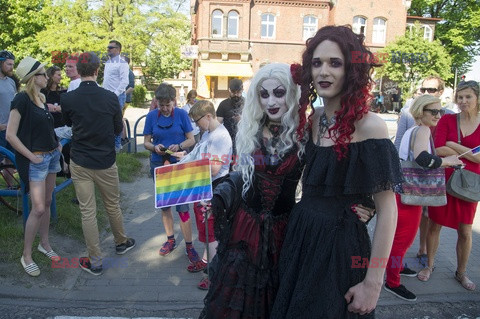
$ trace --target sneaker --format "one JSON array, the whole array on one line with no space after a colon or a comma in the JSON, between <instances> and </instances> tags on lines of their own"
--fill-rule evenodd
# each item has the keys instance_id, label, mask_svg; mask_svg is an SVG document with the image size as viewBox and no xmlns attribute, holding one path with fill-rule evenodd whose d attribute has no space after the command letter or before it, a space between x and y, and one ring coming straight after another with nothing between
<instances>
[{"instance_id":1,"label":"sneaker","mask_svg":"<svg viewBox=\"0 0 480 319\"><path fill-rule=\"evenodd\" d=\"M135 247L135 240L132 238L127 238L127 241L124 243L116 246L116 254L120 255L124 254L131 249Z\"/></svg>"},{"instance_id":2,"label":"sneaker","mask_svg":"<svg viewBox=\"0 0 480 319\"><path fill-rule=\"evenodd\" d=\"M186 247L186 255L187 255L190 262L190 263L194 264L200 261L202 261L201 260L198 254L193 246L194 245L191 245Z\"/></svg>"},{"instance_id":3,"label":"sneaker","mask_svg":"<svg viewBox=\"0 0 480 319\"><path fill-rule=\"evenodd\" d=\"M79 260L79 264L81 269L93 275L98 276L102 274L103 272L103 267L101 266L93 268L91 264L90 259L87 257L81 257Z\"/></svg>"},{"instance_id":4,"label":"sneaker","mask_svg":"<svg viewBox=\"0 0 480 319\"><path fill-rule=\"evenodd\" d=\"M408 301L416 301L417 299L416 295L407 289L406 289L404 285L400 285L397 287L393 288L389 287L385 282L384 288L385 290L402 299Z\"/></svg>"},{"instance_id":5,"label":"sneaker","mask_svg":"<svg viewBox=\"0 0 480 319\"><path fill-rule=\"evenodd\" d=\"M159 251L159 253L161 256L165 256L169 254L176 248L176 244L175 240L167 240L162 246L162 247Z\"/></svg>"},{"instance_id":6,"label":"sneaker","mask_svg":"<svg viewBox=\"0 0 480 319\"><path fill-rule=\"evenodd\" d=\"M407 264L405 264L404 268L400 271L400 275L408 277L413 277L417 276L417 272L407 267Z\"/></svg>"}]
</instances>

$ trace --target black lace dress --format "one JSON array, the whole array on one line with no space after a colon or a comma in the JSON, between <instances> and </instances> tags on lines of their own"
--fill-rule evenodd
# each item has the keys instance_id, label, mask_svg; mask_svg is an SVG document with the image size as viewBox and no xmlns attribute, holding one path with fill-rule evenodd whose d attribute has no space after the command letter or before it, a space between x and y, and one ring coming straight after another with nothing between
<instances>
[{"instance_id":1,"label":"black lace dress","mask_svg":"<svg viewBox=\"0 0 480 319\"><path fill-rule=\"evenodd\" d=\"M269 318L278 286L278 261L289 215L295 203L295 192L303 166L294 150L275 166L264 162L266 152L264 148L254 154L256 160L253 183L244 201L241 197L242 185L240 172L233 172L230 177L216 187L212 201L212 208L215 218L215 234L219 244L210 273L211 284L205 300L205 307L199 318Z\"/></svg>"},{"instance_id":2,"label":"black lace dress","mask_svg":"<svg viewBox=\"0 0 480 319\"><path fill-rule=\"evenodd\" d=\"M347 305L344 296L348 289L363 280L366 274L367 268L352 268L352 257L370 258L371 245L366 226L351 210L351 206L356 203L368 203L372 194L391 189L397 191L401 189L402 176L397 151L389 139L370 139L361 142L349 144L347 157L339 161L333 147L319 147L308 141L306 149L306 163L303 180L302 200L297 204L291 214L285 239L280 258L279 268L281 280L271 318L320 318L324 319L355 318L374 318L374 313L363 317L347 311Z\"/></svg>"}]
</instances>

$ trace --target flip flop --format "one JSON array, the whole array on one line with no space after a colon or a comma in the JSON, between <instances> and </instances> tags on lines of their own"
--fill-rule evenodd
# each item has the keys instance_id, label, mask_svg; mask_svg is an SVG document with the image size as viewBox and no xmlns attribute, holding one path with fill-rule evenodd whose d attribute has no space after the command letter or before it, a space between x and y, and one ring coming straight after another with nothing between
<instances>
[{"instance_id":1,"label":"flip flop","mask_svg":"<svg viewBox=\"0 0 480 319\"><path fill-rule=\"evenodd\" d=\"M38 266L35 262L33 262L27 266L24 260L24 257L22 256L20 261L26 273L31 276L36 277L40 275L40 270Z\"/></svg>"},{"instance_id":2,"label":"flip flop","mask_svg":"<svg viewBox=\"0 0 480 319\"><path fill-rule=\"evenodd\" d=\"M418 272L417 277L420 281L427 282L429 279L435 268L436 267L429 268L431 267L425 267L420 271Z\"/></svg>"},{"instance_id":3,"label":"flip flop","mask_svg":"<svg viewBox=\"0 0 480 319\"><path fill-rule=\"evenodd\" d=\"M40 243L37 248L39 252L41 252L42 253L53 261L60 261L61 259L61 258L55 251L51 250L47 252L46 249L43 248L43 245L42 247Z\"/></svg>"},{"instance_id":4,"label":"flip flop","mask_svg":"<svg viewBox=\"0 0 480 319\"><path fill-rule=\"evenodd\" d=\"M476 285L465 275L465 272L461 274L456 271L455 274L455 279L466 289L470 291L474 291L476 289Z\"/></svg>"}]
</instances>

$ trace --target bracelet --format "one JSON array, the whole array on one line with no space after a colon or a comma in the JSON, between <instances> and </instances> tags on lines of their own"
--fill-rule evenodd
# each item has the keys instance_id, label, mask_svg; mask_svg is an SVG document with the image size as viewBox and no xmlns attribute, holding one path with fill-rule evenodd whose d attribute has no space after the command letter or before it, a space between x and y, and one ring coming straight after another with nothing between
<instances>
[{"instance_id":1,"label":"bracelet","mask_svg":"<svg viewBox=\"0 0 480 319\"><path fill-rule=\"evenodd\" d=\"M180 151L183 151L183 146L182 148L181 143L179 143L178 146Z\"/></svg>"}]
</instances>

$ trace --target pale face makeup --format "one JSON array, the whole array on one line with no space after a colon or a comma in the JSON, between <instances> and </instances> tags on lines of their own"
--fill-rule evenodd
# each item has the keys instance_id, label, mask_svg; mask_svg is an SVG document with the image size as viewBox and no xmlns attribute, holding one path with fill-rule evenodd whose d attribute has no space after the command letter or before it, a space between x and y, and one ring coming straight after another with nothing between
<instances>
[{"instance_id":1,"label":"pale face makeup","mask_svg":"<svg viewBox=\"0 0 480 319\"><path fill-rule=\"evenodd\" d=\"M266 113L269 118L270 122L280 122L282 117L288 110L286 103L286 88L282 85L278 79L272 78L268 78L261 83L259 94L260 103L262 110Z\"/></svg>"}]
</instances>

